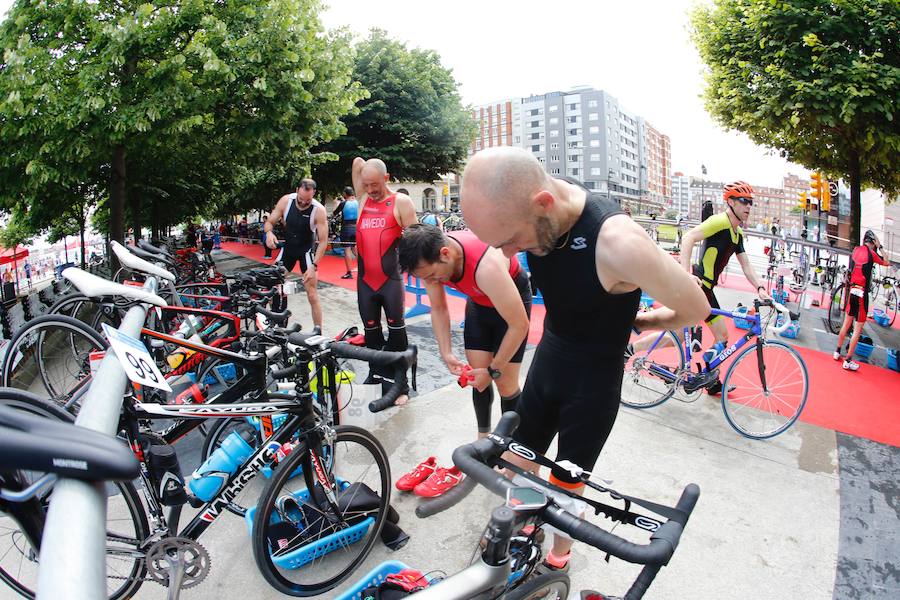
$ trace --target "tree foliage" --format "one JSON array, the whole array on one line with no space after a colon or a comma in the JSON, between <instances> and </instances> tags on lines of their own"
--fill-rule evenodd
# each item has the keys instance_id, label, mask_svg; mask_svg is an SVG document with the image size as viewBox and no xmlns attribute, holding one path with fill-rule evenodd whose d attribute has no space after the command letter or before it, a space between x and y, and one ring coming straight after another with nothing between
<instances>
[{"instance_id":1,"label":"tree foliage","mask_svg":"<svg viewBox=\"0 0 900 600\"><path fill-rule=\"evenodd\" d=\"M18 0L0 27L0 44L4 49L0 72L0 207L29 210L41 201L61 213L67 200L55 190L99 185L105 188L112 239L121 239L127 197L135 220L145 213L163 225L187 214L197 214L209 203L239 203L235 195L248 193L239 176L243 169L265 169L272 178L307 171L314 160L313 148L343 132L340 119L360 97L360 87L351 80L352 51L345 33L325 34L318 20L319 0L224 1L210 0L174 0L166 4L128 0L80 2Z\"/></svg>"},{"instance_id":2,"label":"tree foliage","mask_svg":"<svg viewBox=\"0 0 900 600\"><path fill-rule=\"evenodd\" d=\"M860 192L863 187L876 187L891 197L900 193L900 125L896 114L900 92L900 1L890 0L715 0L712 6L698 5L692 16L692 37L706 66L705 106L720 124L746 133L755 142L778 150L784 158L850 181L853 221L850 238L859 240Z\"/></svg>"},{"instance_id":3,"label":"tree foliage","mask_svg":"<svg viewBox=\"0 0 900 600\"><path fill-rule=\"evenodd\" d=\"M392 178L402 181L430 181L461 166L476 132L475 122L461 102L452 72L441 65L439 56L432 50L408 49L403 43L389 38L383 30L373 29L368 37L357 44L353 76L368 92L368 96L357 103L357 110L343 119L347 133L321 148L338 157L336 161L321 165L314 172L319 188L327 193L335 193L350 183L350 170L352 159L357 156L384 159Z\"/></svg>"}]
</instances>

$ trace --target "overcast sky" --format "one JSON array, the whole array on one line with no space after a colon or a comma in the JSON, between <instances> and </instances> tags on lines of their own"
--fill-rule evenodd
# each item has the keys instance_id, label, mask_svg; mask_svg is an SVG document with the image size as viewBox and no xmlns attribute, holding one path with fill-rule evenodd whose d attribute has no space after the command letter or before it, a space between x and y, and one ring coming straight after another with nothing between
<instances>
[{"instance_id":1,"label":"overcast sky","mask_svg":"<svg viewBox=\"0 0 900 600\"><path fill-rule=\"evenodd\" d=\"M434 49L459 82L464 103L476 105L502 99L525 96L587 85L604 90L618 98L625 108L640 115L671 139L673 170L699 176L701 163L707 165L709 179L723 181L743 179L755 184L781 187L781 177L789 171L806 177L808 170L783 160L749 141L744 135L721 130L705 112L700 96L702 83L700 60L687 34L688 11L696 0L565 0L561 3L526 0L451 0L443 3L430 0L331 0L321 19L327 28L346 26L363 37L370 27L379 27L413 47ZM0 14L5 13L12 0L0 0Z\"/></svg>"}]
</instances>

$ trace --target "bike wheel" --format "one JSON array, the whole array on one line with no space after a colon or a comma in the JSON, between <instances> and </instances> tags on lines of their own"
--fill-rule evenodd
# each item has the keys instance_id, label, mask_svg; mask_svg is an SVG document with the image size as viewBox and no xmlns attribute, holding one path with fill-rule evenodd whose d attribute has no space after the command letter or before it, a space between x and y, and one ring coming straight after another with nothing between
<instances>
[{"instance_id":1,"label":"bike wheel","mask_svg":"<svg viewBox=\"0 0 900 600\"><path fill-rule=\"evenodd\" d=\"M897 316L898 310L898 303L900 303L900 298L896 287L892 284L885 287L884 294L885 299L884 304L884 310L889 322L888 321L888 326L893 326Z\"/></svg>"},{"instance_id":2,"label":"bike wheel","mask_svg":"<svg viewBox=\"0 0 900 600\"><path fill-rule=\"evenodd\" d=\"M149 537L149 526L138 492L131 482L107 483L107 589L109 598L129 598L142 586L146 570L139 549L142 541ZM23 597L33 598L37 583L39 559L39 546L47 511L52 495L52 488L43 491L25 507L13 507L0 500L0 579ZM0 404L21 410L35 415L73 423L74 417L63 409L32 394L16 389L0 388ZM22 470L22 483L32 483L44 474Z\"/></svg>"},{"instance_id":3,"label":"bike wheel","mask_svg":"<svg viewBox=\"0 0 900 600\"><path fill-rule=\"evenodd\" d=\"M681 342L675 332L668 331L658 334L653 333L655 346L646 351L636 351L632 356L626 356L620 403L628 407L641 409L656 406L668 400L675 392L678 382L677 373L684 367L684 358Z\"/></svg>"},{"instance_id":4,"label":"bike wheel","mask_svg":"<svg viewBox=\"0 0 900 600\"><path fill-rule=\"evenodd\" d=\"M353 426L338 426L333 443L324 447L318 454L329 453L330 468L318 469L343 490L338 499L338 511L334 510L324 501L305 442L293 450L274 472L273 477L261 495L253 520L253 550L257 565L264 578L280 592L294 596L315 596L331 590L352 574L366 558L380 535L389 509L391 485L388 459L379 441L367 431ZM296 500L296 508L279 500L287 495ZM302 529L290 524L292 519L306 526ZM302 466L302 476L295 470ZM288 508L280 510L275 504Z\"/></svg>"},{"instance_id":5,"label":"bike wheel","mask_svg":"<svg viewBox=\"0 0 900 600\"><path fill-rule=\"evenodd\" d=\"M743 436L755 439L766 439L782 433L796 421L805 406L809 388L809 378L805 363L795 349L784 343L758 339L756 345L749 346L738 355L728 370L723 382L722 405L726 419L731 426ZM765 374L765 390L762 384L762 374Z\"/></svg>"},{"instance_id":6,"label":"bike wheel","mask_svg":"<svg viewBox=\"0 0 900 600\"><path fill-rule=\"evenodd\" d=\"M839 284L831 289L828 301L828 306L826 322L830 332L836 335L840 332L844 319L845 312L844 297L844 288L843 284Z\"/></svg>"},{"instance_id":7,"label":"bike wheel","mask_svg":"<svg viewBox=\"0 0 900 600\"><path fill-rule=\"evenodd\" d=\"M64 404L74 391L82 388L90 380L90 352L107 349L108 344L100 334L72 317L60 315L46 315L30 321L20 329L9 343L0 368L0 385L29 391L50 398L58 403Z\"/></svg>"},{"instance_id":8,"label":"bike wheel","mask_svg":"<svg viewBox=\"0 0 900 600\"><path fill-rule=\"evenodd\" d=\"M505 600L564 600L568 597L570 586L569 576L564 573L547 572L533 577L520 586L501 596Z\"/></svg>"}]
</instances>

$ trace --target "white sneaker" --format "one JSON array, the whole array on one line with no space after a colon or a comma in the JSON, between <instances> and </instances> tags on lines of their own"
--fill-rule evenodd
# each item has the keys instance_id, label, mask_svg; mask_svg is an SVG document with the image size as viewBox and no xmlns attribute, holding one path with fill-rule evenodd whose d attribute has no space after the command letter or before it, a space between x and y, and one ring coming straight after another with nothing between
<instances>
[{"instance_id":1,"label":"white sneaker","mask_svg":"<svg viewBox=\"0 0 900 600\"><path fill-rule=\"evenodd\" d=\"M833 359L836 361L841 360L842 356L841 356L840 352L836 351L833 354Z\"/></svg>"},{"instance_id":2,"label":"white sneaker","mask_svg":"<svg viewBox=\"0 0 900 600\"><path fill-rule=\"evenodd\" d=\"M859 364L851 360L845 360L843 364L843 369L851 371L855 371L859 370L860 366Z\"/></svg>"}]
</instances>

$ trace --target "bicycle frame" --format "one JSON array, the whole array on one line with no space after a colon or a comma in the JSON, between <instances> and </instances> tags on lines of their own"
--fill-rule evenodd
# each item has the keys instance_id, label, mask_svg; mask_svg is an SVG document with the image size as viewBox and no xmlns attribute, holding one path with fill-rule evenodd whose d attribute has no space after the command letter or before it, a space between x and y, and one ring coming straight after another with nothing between
<instances>
[{"instance_id":1,"label":"bicycle frame","mask_svg":"<svg viewBox=\"0 0 900 600\"><path fill-rule=\"evenodd\" d=\"M751 322L751 329L730 346L721 352L707 365L701 368L700 373L706 373L716 368L754 338L760 338L762 334L761 323L759 314L750 315L712 308L712 314L733 319L741 318ZM690 327L683 328L681 351L685 364L690 364L692 357L689 338ZM654 363L649 367L652 372L670 383L677 379L678 375ZM666 332L662 331L647 351L648 356L656 349L660 342L665 337ZM762 365L762 346L757 342L758 357ZM763 385L765 386L765 372L763 368L760 371Z\"/></svg>"}]
</instances>

